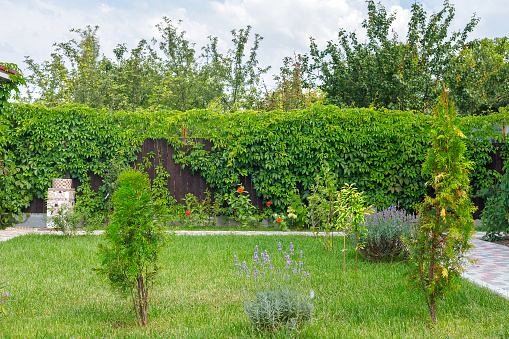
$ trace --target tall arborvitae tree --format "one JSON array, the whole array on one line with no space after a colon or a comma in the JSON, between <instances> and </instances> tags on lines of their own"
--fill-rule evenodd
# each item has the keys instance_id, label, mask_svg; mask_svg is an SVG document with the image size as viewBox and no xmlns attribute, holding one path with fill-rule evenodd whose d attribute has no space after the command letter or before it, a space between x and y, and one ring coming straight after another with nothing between
<instances>
[{"instance_id":1,"label":"tall arborvitae tree","mask_svg":"<svg viewBox=\"0 0 509 339\"><path fill-rule=\"evenodd\" d=\"M419 213L420 219L414 239L410 243L410 249L412 268L411 279L423 290L432 321L437 322L436 303L438 299L450 290L458 287L460 275L468 261L466 255L471 246L469 242L474 229L473 213L475 208L468 195L469 185L469 172L472 168L472 163L468 161L465 155L466 147L463 140L465 136L458 127L454 106L448 99L448 92L444 91L439 102L434 110L430 136L432 144L422 168L422 174L431 177L430 183L434 191L435 197L427 195L420 207Z\"/></svg>"}]
</instances>

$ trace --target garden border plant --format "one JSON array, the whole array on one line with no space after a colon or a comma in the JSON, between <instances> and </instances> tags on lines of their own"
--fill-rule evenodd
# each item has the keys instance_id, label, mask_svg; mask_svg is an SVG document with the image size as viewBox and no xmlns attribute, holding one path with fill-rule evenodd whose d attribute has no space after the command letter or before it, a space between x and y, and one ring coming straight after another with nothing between
<instances>
[{"instance_id":1,"label":"garden border plant","mask_svg":"<svg viewBox=\"0 0 509 339\"><path fill-rule=\"evenodd\" d=\"M436 304L437 300L451 290L458 288L460 275L470 260L466 256L472 246L469 242L475 226L472 216L475 209L468 195L469 185L468 173L472 170L472 164L465 156L466 146L463 140L466 138L458 126L453 103L448 100L448 92L444 91L442 96L433 113L432 129L429 135L433 145L428 152L422 171L424 175L431 177L430 184L434 190L435 198L427 195L419 208L419 215L420 221L416 229L415 237L409 241L411 273L410 278L424 293L430 316L433 322L437 323Z\"/></svg>"},{"instance_id":2,"label":"garden border plant","mask_svg":"<svg viewBox=\"0 0 509 339\"><path fill-rule=\"evenodd\" d=\"M120 174L117 181L118 188L113 195L113 204L114 210L111 222L106 231L105 236L107 242L99 245L100 267L96 269L100 274L107 276L112 287L125 296L130 296L139 325L143 326L147 325L147 312L150 292L159 269L158 261L159 255L164 243L164 234L161 227L155 225L154 217L156 213L148 176L134 169L128 169Z\"/></svg>"}]
</instances>

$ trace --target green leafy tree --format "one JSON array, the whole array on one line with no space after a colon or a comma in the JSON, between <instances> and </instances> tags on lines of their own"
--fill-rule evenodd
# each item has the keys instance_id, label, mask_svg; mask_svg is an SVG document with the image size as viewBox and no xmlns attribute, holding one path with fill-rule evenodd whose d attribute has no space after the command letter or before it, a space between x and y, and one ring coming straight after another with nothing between
<instances>
[{"instance_id":1,"label":"green leafy tree","mask_svg":"<svg viewBox=\"0 0 509 339\"><path fill-rule=\"evenodd\" d=\"M222 83L214 80L213 74L210 73L211 67L207 64L208 58L197 55L195 48L195 44L187 40L185 36L186 32L179 28L181 21L176 25L167 17L163 17L163 21L157 25L162 38L159 42L159 47L165 56L160 65L160 72L162 76L162 80L154 89L152 100L154 104L173 109L184 111L194 108L205 108L209 102L221 96L222 92ZM217 43L217 39L211 38L212 43Z\"/></svg>"},{"instance_id":2,"label":"green leafy tree","mask_svg":"<svg viewBox=\"0 0 509 339\"><path fill-rule=\"evenodd\" d=\"M138 324L144 327L147 323L147 311L150 291L159 268L157 263L160 251L163 245L163 230L154 224L154 206L150 183L147 175L131 168L121 173L117 181L118 189L113 195L113 204L114 210L111 222L105 234L108 244L99 244L99 251L101 267L97 269L99 273L106 275L112 287L120 291L122 295L131 297Z\"/></svg>"},{"instance_id":3,"label":"green leafy tree","mask_svg":"<svg viewBox=\"0 0 509 339\"><path fill-rule=\"evenodd\" d=\"M110 63L106 58L100 59L100 44L97 32L99 27L88 26L84 29L71 29L71 32L78 34L79 40L72 39L65 43L58 43L54 44L55 49L51 62L46 61L40 65L28 57L24 60L32 74L27 77L29 83L37 87L29 92L28 99L51 106L74 102L86 105L95 108L101 108L107 106L104 99L105 94L109 88L109 84L105 75L111 68ZM70 63L70 68L66 67L66 62Z\"/></svg>"},{"instance_id":4,"label":"green leafy tree","mask_svg":"<svg viewBox=\"0 0 509 339\"><path fill-rule=\"evenodd\" d=\"M330 41L322 52L311 38L310 54L306 58L306 70L310 76L309 81L318 83L320 88L326 93L326 102L340 106L345 105L368 107L372 105L382 106L391 109L428 111L435 105L440 89L440 84L454 56L464 47L467 36L479 21L474 16L462 31L450 33L449 29L454 17L454 7L445 0L443 9L439 12L431 15L428 20L422 5L415 2L411 8L412 15L409 22L406 42L399 41L397 34L389 32L391 25L396 18L395 13L388 14L382 5L375 5L374 1L368 0L368 17L361 26L367 31L367 42L361 43L355 33L348 33L341 29L338 34L338 43Z\"/></svg>"},{"instance_id":5,"label":"green leafy tree","mask_svg":"<svg viewBox=\"0 0 509 339\"><path fill-rule=\"evenodd\" d=\"M276 82L276 86L274 90L265 90L265 93L257 107L264 110L278 110L289 111L293 109L299 109L308 107L312 104L321 100L320 93L310 87L306 88L303 70L303 56L299 54L292 57L285 57L283 60L283 65L280 69L280 74L273 78Z\"/></svg>"},{"instance_id":6,"label":"green leafy tree","mask_svg":"<svg viewBox=\"0 0 509 339\"><path fill-rule=\"evenodd\" d=\"M109 109L118 110L134 110L138 108L149 108L152 104L152 98L155 87L160 83L161 77L159 70L160 62L157 53L147 41L143 39L138 43L136 48L132 49L129 54L125 44L119 44L113 51L116 58L116 62L108 61L108 67L109 69L106 80L111 88L105 94L105 103Z\"/></svg>"},{"instance_id":7,"label":"green leafy tree","mask_svg":"<svg viewBox=\"0 0 509 339\"><path fill-rule=\"evenodd\" d=\"M485 114L484 112L489 112L498 111L498 108L509 105L509 86L507 79L509 76L509 41L507 37L501 38L476 40L469 42L453 60L449 69L444 76L444 81L448 86L451 92L451 97L454 101L462 115Z\"/></svg>"},{"instance_id":8,"label":"green leafy tree","mask_svg":"<svg viewBox=\"0 0 509 339\"><path fill-rule=\"evenodd\" d=\"M231 30L233 46L228 52L226 56L217 55L213 56L216 60L221 60L218 64L220 76L224 81L226 93L223 98L223 105L226 110L234 111L240 108L254 108L259 98L259 85L261 81L261 75L265 74L270 68L270 66L263 68L259 67L259 62L257 56L259 45L264 38L258 34L255 34L253 43L249 51L249 56L246 56L246 48L248 43L251 30L251 26L248 25L245 29Z\"/></svg>"},{"instance_id":9,"label":"green leafy tree","mask_svg":"<svg viewBox=\"0 0 509 339\"><path fill-rule=\"evenodd\" d=\"M426 195L420 207L419 214L420 221L416 230L415 238L410 244L410 260L412 264L411 279L424 293L432 321L437 322L436 303L438 299L450 290L459 287L459 281L460 275L468 261L466 255L471 246L469 242L474 229L474 222L471 214L476 210L468 195L470 181L468 174L472 167L472 162L468 161L465 156L466 147L463 140L465 136L457 126L458 121L455 117L455 107L448 99L448 93L444 92L434 111L430 136L432 141L432 146L429 150L422 168L422 174L431 177L431 184L435 193L435 197Z\"/></svg>"}]
</instances>

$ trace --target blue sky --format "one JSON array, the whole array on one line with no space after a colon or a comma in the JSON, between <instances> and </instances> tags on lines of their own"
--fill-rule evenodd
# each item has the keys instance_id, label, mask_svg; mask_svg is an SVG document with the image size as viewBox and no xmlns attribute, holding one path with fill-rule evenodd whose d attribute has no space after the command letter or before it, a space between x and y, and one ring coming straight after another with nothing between
<instances>
[{"instance_id":1,"label":"blue sky","mask_svg":"<svg viewBox=\"0 0 509 339\"><path fill-rule=\"evenodd\" d=\"M322 49L328 40L335 40L339 27L363 35L361 24L367 13L365 0L102 0L75 1L71 0L0 0L1 15L0 46L0 61L17 63L23 71L25 56L29 56L39 63L49 59L55 42L65 42L76 36L68 31L73 28L83 28L87 25L98 25L102 52L108 57L113 58L113 48L120 43L126 43L129 49L134 48L140 40L159 36L155 26L165 15L174 21L183 20L182 28L187 32L187 38L199 48L206 44L208 35L217 36L224 51L231 47L231 30L252 26L252 33L257 33L264 37L259 50L260 67L272 66L269 77L277 73L284 57L298 53L303 54L309 52L309 37L313 36ZM482 19L470 37L475 38L509 36L509 28L506 23L509 16L509 6L505 0L450 0L457 10L453 25L454 31L463 28L474 13ZM387 11L397 11L397 19L393 28L403 39L413 0L381 0ZM436 12L443 8L443 0L426 0L421 2L429 13Z\"/></svg>"}]
</instances>

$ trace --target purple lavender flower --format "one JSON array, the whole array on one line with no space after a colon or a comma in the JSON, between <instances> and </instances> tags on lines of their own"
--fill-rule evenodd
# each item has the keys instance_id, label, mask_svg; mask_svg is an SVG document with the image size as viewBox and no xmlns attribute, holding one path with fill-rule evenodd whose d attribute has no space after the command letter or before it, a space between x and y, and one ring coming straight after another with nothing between
<instances>
[{"instance_id":1,"label":"purple lavender flower","mask_svg":"<svg viewBox=\"0 0 509 339\"><path fill-rule=\"evenodd\" d=\"M294 248L292 242L290 242L290 252L294 252Z\"/></svg>"},{"instance_id":2,"label":"purple lavender flower","mask_svg":"<svg viewBox=\"0 0 509 339\"><path fill-rule=\"evenodd\" d=\"M237 263L238 259L237 261L237 257L238 256L234 255L234 262Z\"/></svg>"},{"instance_id":3,"label":"purple lavender flower","mask_svg":"<svg viewBox=\"0 0 509 339\"><path fill-rule=\"evenodd\" d=\"M280 241L278 244L278 250L281 251L282 250L282 246Z\"/></svg>"},{"instance_id":4,"label":"purple lavender flower","mask_svg":"<svg viewBox=\"0 0 509 339\"><path fill-rule=\"evenodd\" d=\"M300 254L300 255L301 260L303 256L303 252L301 249Z\"/></svg>"}]
</instances>

